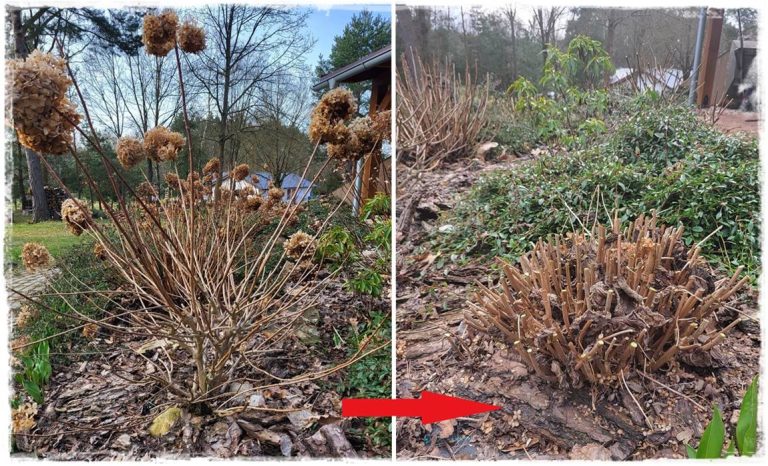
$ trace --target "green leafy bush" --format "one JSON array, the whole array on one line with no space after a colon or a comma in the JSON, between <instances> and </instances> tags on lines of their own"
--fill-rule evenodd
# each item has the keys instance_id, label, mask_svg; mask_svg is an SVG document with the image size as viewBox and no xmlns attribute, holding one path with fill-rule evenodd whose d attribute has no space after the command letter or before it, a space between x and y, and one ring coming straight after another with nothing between
<instances>
[{"instance_id":1,"label":"green leafy bush","mask_svg":"<svg viewBox=\"0 0 768 466\"><path fill-rule=\"evenodd\" d=\"M377 220L373 225L370 232L365 236L364 240L373 244L379 252L380 251L387 258L390 256L391 248L392 228L391 219L387 218Z\"/></svg>"},{"instance_id":2,"label":"green leafy bush","mask_svg":"<svg viewBox=\"0 0 768 466\"><path fill-rule=\"evenodd\" d=\"M609 108L609 93L596 87L614 67L600 42L584 36L577 36L569 44L566 50L562 51L553 45L548 48L542 77L537 85L523 77L519 78L508 87L507 92L512 104L493 98L489 128L493 128L493 139L515 153L524 152L539 144L558 141L570 147L584 146L606 130L606 126L603 120Z\"/></svg>"},{"instance_id":3,"label":"green leafy bush","mask_svg":"<svg viewBox=\"0 0 768 466\"><path fill-rule=\"evenodd\" d=\"M391 211L391 201L390 197L383 193L377 193L375 196L367 200L363 206L361 213L361 216L364 220L378 216L388 216Z\"/></svg>"},{"instance_id":4,"label":"green leafy bush","mask_svg":"<svg viewBox=\"0 0 768 466\"><path fill-rule=\"evenodd\" d=\"M613 154L630 163L640 160L651 163L660 168L670 166L694 154L698 154L698 159L739 160L756 158L758 149L756 140L739 136L725 135L712 126L704 122L684 104L668 104L641 94L618 106L617 112L628 115L617 124L606 148Z\"/></svg>"},{"instance_id":5,"label":"green leafy bush","mask_svg":"<svg viewBox=\"0 0 768 466\"><path fill-rule=\"evenodd\" d=\"M328 262L332 264L339 265L347 261L356 257L358 253L358 249L354 235L347 229L342 226L337 225L331 227L321 234L317 241L316 256L319 260Z\"/></svg>"},{"instance_id":6,"label":"green leafy bush","mask_svg":"<svg viewBox=\"0 0 768 466\"><path fill-rule=\"evenodd\" d=\"M380 297L382 293L384 283L381 275L378 271L371 268L363 268L352 278L348 279L345 283L345 287L349 290L355 293L373 296L374 297Z\"/></svg>"},{"instance_id":7,"label":"green leafy bush","mask_svg":"<svg viewBox=\"0 0 768 466\"><path fill-rule=\"evenodd\" d=\"M686 226L684 238L688 244L700 242L713 233L701 247L705 256L730 270L742 264L754 278L759 268L760 239L759 232L759 159L756 141L739 136L723 135L697 118L689 109L672 106L666 110L652 106L641 117L646 129L635 131L639 116L632 115L618 122L616 131L603 144L579 151L546 155L535 161L510 171L497 171L479 180L468 194L442 221L453 226L448 233L435 233L434 242L455 261L476 255L501 256L514 260L540 238L580 227L578 222L607 221L608 212L616 208L624 220L655 209L665 224Z\"/></svg>"}]
</instances>

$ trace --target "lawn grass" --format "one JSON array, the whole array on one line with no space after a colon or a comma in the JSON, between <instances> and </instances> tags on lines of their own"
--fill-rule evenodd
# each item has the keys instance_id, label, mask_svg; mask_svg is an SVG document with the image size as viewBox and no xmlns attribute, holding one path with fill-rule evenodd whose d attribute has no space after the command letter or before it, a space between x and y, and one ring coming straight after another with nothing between
<instances>
[{"instance_id":1,"label":"lawn grass","mask_svg":"<svg viewBox=\"0 0 768 466\"><path fill-rule=\"evenodd\" d=\"M23 245L28 242L38 242L47 247L54 259L58 258L66 249L83 242L83 237L77 237L70 233L62 221L49 221L37 223L30 223L30 216L14 212L13 217L13 222L7 225L6 231L5 254L5 265L11 264L18 267L21 263L20 255Z\"/></svg>"}]
</instances>

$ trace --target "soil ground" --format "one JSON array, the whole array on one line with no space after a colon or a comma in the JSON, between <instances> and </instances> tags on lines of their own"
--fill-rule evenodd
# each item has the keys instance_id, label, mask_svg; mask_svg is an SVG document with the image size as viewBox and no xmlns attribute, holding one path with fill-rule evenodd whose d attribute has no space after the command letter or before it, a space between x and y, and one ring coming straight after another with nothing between
<instances>
[{"instance_id":1,"label":"soil ground","mask_svg":"<svg viewBox=\"0 0 768 466\"><path fill-rule=\"evenodd\" d=\"M759 366L760 334L757 314L757 291L745 290L720 311L718 316L725 324L739 315L751 317L734 328L704 368L679 364L665 373L654 373L651 379L636 375L627 379L627 390L560 389L545 382L532 373L504 343L484 335L476 335L468 329L462 318L477 282L494 284L498 279L486 260L478 259L460 267L449 264L437 269L437 252L430 250L429 235L440 233L441 215L455 207L457 199L484 174L494 169L513 169L527 159L513 159L490 163L468 161L429 172L417 172L398 166L397 349L397 397L402 398L416 397L422 389L499 405L500 411L423 426L417 418L397 418L397 457L407 459L608 459L685 458L685 443L696 444L711 416L713 402L721 407L728 429L733 430L741 398Z\"/></svg>"},{"instance_id":2,"label":"soil ground","mask_svg":"<svg viewBox=\"0 0 768 466\"><path fill-rule=\"evenodd\" d=\"M725 133L729 133L744 132L753 135L758 135L760 128L760 114L755 112L744 112L733 109L724 109L717 118L714 125ZM712 114L711 108L709 111L705 110L700 111L704 118L711 122Z\"/></svg>"}]
</instances>

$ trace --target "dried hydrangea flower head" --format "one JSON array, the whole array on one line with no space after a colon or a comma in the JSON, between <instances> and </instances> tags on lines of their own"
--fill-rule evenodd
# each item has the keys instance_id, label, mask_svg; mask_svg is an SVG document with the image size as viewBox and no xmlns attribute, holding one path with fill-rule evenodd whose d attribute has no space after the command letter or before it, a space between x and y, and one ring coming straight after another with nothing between
<instances>
[{"instance_id":1,"label":"dried hydrangea flower head","mask_svg":"<svg viewBox=\"0 0 768 466\"><path fill-rule=\"evenodd\" d=\"M93 339L98 335L99 329L99 325L92 322L85 325L82 330L82 334L85 338L89 339Z\"/></svg>"},{"instance_id":2,"label":"dried hydrangea flower head","mask_svg":"<svg viewBox=\"0 0 768 466\"><path fill-rule=\"evenodd\" d=\"M49 266L51 262L51 257L49 252L44 245L34 242L30 242L23 245L21 256L23 264L28 271L33 272L42 268L45 268Z\"/></svg>"},{"instance_id":3,"label":"dried hydrangea flower head","mask_svg":"<svg viewBox=\"0 0 768 466\"><path fill-rule=\"evenodd\" d=\"M261 196L257 195L250 195L245 198L243 205L247 211L257 211L262 205L264 200Z\"/></svg>"},{"instance_id":4,"label":"dried hydrangea flower head","mask_svg":"<svg viewBox=\"0 0 768 466\"><path fill-rule=\"evenodd\" d=\"M310 258L314 255L316 246L312 236L302 231L297 231L286 240L283 245L286 255L287 256L292 259L296 259L305 258Z\"/></svg>"},{"instance_id":5,"label":"dried hydrangea flower head","mask_svg":"<svg viewBox=\"0 0 768 466\"><path fill-rule=\"evenodd\" d=\"M186 141L184 137L179 133L171 131L163 126L158 126L147 131L144 137L144 149L147 157L157 162L175 160Z\"/></svg>"},{"instance_id":6,"label":"dried hydrangea flower head","mask_svg":"<svg viewBox=\"0 0 768 466\"><path fill-rule=\"evenodd\" d=\"M158 195L157 191L154 185L148 181L144 181L138 185L135 191L137 196L146 199L151 199L157 197Z\"/></svg>"},{"instance_id":7,"label":"dried hydrangea flower head","mask_svg":"<svg viewBox=\"0 0 768 466\"><path fill-rule=\"evenodd\" d=\"M37 414L39 408L37 404L33 402L28 403L24 403L17 408L12 410L12 432L17 434L31 431L36 425L35 417Z\"/></svg>"},{"instance_id":8,"label":"dried hydrangea flower head","mask_svg":"<svg viewBox=\"0 0 768 466\"><path fill-rule=\"evenodd\" d=\"M379 112L375 117L366 116L353 119L348 126L349 136L344 140L339 143L329 143L327 146L327 154L330 159L341 161L354 161L379 151L385 136L389 138L389 116L390 112Z\"/></svg>"},{"instance_id":9,"label":"dried hydrangea flower head","mask_svg":"<svg viewBox=\"0 0 768 466\"><path fill-rule=\"evenodd\" d=\"M73 142L74 125L80 123L80 116L67 96L67 91L72 82L67 73L65 60L35 50L24 60L11 60L8 67L11 78L11 104L13 125L17 132L19 141L21 145L41 154L59 155L65 153Z\"/></svg>"},{"instance_id":10,"label":"dried hydrangea flower head","mask_svg":"<svg viewBox=\"0 0 768 466\"><path fill-rule=\"evenodd\" d=\"M94 245L93 252L94 256L100 260L102 260L102 261L107 259L107 255L106 250L102 243L97 241Z\"/></svg>"},{"instance_id":11,"label":"dried hydrangea flower head","mask_svg":"<svg viewBox=\"0 0 768 466\"><path fill-rule=\"evenodd\" d=\"M177 38L179 46L184 52L196 54L204 50L206 46L205 35L205 31L200 27L189 21L185 21L178 31L178 38Z\"/></svg>"},{"instance_id":12,"label":"dried hydrangea flower head","mask_svg":"<svg viewBox=\"0 0 768 466\"><path fill-rule=\"evenodd\" d=\"M178 176L175 172L169 172L165 174L164 178L166 182L169 186L170 187L174 189L180 189L180 180Z\"/></svg>"},{"instance_id":13,"label":"dried hydrangea flower head","mask_svg":"<svg viewBox=\"0 0 768 466\"><path fill-rule=\"evenodd\" d=\"M372 125L372 131L374 131L380 141L391 141L391 110L377 112L371 117Z\"/></svg>"},{"instance_id":14,"label":"dried hydrangea flower head","mask_svg":"<svg viewBox=\"0 0 768 466\"><path fill-rule=\"evenodd\" d=\"M21 329L27 326L31 321L37 317L39 313L37 309L27 304L22 304L16 316L15 321L15 325L16 329Z\"/></svg>"},{"instance_id":15,"label":"dried hydrangea flower head","mask_svg":"<svg viewBox=\"0 0 768 466\"><path fill-rule=\"evenodd\" d=\"M61 208L61 218L66 223L67 227L74 235L79 236L81 235L83 231L89 228L92 221L91 213L84 202L71 198L63 201Z\"/></svg>"},{"instance_id":16,"label":"dried hydrangea flower head","mask_svg":"<svg viewBox=\"0 0 768 466\"><path fill-rule=\"evenodd\" d=\"M279 201L283 198L284 194L284 191L280 188L275 186L271 186L268 191L268 196L270 200L275 201Z\"/></svg>"},{"instance_id":17,"label":"dried hydrangea flower head","mask_svg":"<svg viewBox=\"0 0 768 466\"><path fill-rule=\"evenodd\" d=\"M241 181L245 179L249 174L249 166L246 164L240 164L233 169L231 173L232 178L236 181Z\"/></svg>"},{"instance_id":18,"label":"dried hydrangea flower head","mask_svg":"<svg viewBox=\"0 0 768 466\"><path fill-rule=\"evenodd\" d=\"M146 158L146 154L142 142L135 138L129 137L122 137L117 140L116 149L117 159L124 168L129 169L135 166Z\"/></svg>"},{"instance_id":19,"label":"dried hydrangea flower head","mask_svg":"<svg viewBox=\"0 0 768 466\"><path fill-rule=\"evenodd\" d=\"M357 102L352 92L344 88L335 88L324 94L312 112L309 128L309 134L310 138L313 142L338 144L344 142L349 135L349 131L343 123L357 111Z\"/></svg>"},{"instance_id":20,"label":"dried hydrangea flower head","mask_svg":"<svg viewBox=\"0 0 768 466\"><path fill-rule=\"evenodd\" d=\"M255 188L251 185L247 183L244 187L238 190L235 190L236 195L241 198L246 198L250 196L254 195L257 193Z\"/></svg>"},{"instance_id":21,"label":"dried hydrangea flower head","mask_svg":"<svg viewBox=\"0 0 768 466\"><path fill-rule=\"evenodd\" d=\"M208 161L203 168L203 173L207 175L214 175L218 176L219 172L221 168L221 163L219 158L215 157L208 160Z\"/></svg>"},{"instance_id":22,"label":"dried hydrangea flower head","mask_svg":"<svg viewBox=\"0 0 768 466\"><path fill-rule=\"evenodd\" d=\"M357 149L361 157L365 156L379 150L381 141L380 136L374 129L373 120L368 116L353 119L349 126L350 129L355 136L357 140L358 145Z\"/></svg>"},{"instance_id":23,"label":"dried hydrangea flower head","mask_svg":"<svg viewBox=\"0 0 768 466\"><path fill-rule=\"evenodd\" d=\"M144 16L142 41L145 46L147 53L161 57L166 55L175 47L176 33L178 25L178 16L171 10L165 10L158 15L148 14Z\"/></svg>"},{"instance_id":24,"label":"dried hydrangea flower head","mask_svg":"<svg viewBox=\"0 0 768 466\"><path fill-rule=\"evenodd\" d=\"M182 193L190 196L194 195L197 200L201 199L205 191L205 188L199 180L188 180L183 182L181 186Z\"/></svg>"},{"instance_id":25,"label":"dried hydrangea flower head","mask_svg":"<svg viewBox=\"0 0 768 466\"><path fill-rule=\"evenodd\" d=\"M327 154L329 158L340 162L347 161L355 161L360 157L359 144L356 135L350 133L350 136L343 142L336 144L329 143L326 148Z\"/></svg>"}]
</instances>

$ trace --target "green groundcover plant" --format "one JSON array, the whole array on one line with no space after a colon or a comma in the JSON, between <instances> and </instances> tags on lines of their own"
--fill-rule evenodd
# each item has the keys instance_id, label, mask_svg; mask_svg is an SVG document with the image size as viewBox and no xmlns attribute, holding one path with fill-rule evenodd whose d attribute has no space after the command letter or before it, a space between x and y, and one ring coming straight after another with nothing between
<instances>
[{"instance_id":1,"label":"green groundcover plant","mask_svg":"<svg viewBox=\"0 0 768 466\"><path fill-rule=\"evenodd\" d=\"M650 94L636 97L621 103L614 110L618 116L609 137L602 144L584 147L571 152L553 152L511 170L500 170L480 179L474 187L442 221L453 226L434 236L433 241L449 260L462 261L474 256L516 258L540 238L571 230L582 222L606 221L615 208L624 221L655 209L664 224L685 226L684 240L689 245L701 242L705 257L729 271L743 265L751 277L756 277L759 267L759 160L757 140L741 135L726 135L700 120L688 107L664 102Z\"/></svg>"}]
</instances>

